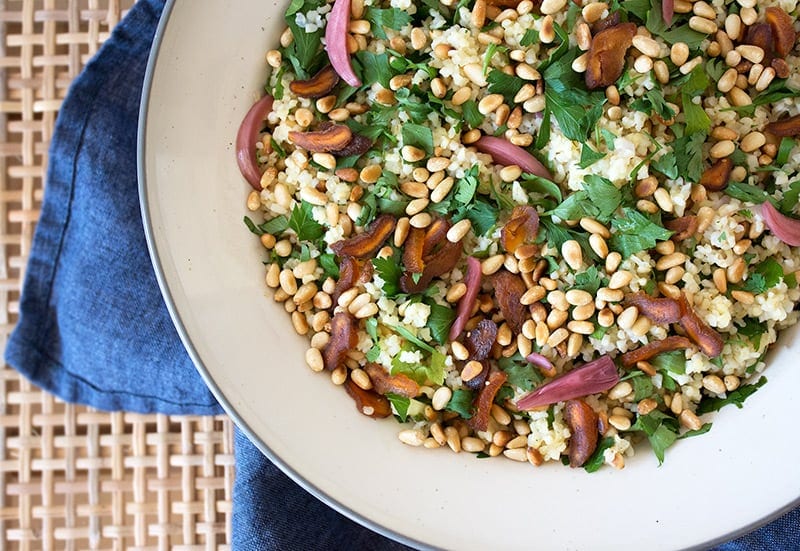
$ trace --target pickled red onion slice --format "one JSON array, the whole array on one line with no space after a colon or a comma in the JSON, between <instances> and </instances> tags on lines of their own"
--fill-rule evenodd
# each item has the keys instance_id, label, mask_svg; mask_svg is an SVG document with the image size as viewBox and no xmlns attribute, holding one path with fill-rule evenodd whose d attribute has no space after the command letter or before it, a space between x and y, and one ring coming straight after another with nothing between
<instances>
[{"instance_id":1,"label":"pickled red onion slice","mask_svg":"<svg viewBox=\"0 0 800 551\"><path fill-rule=\"evenodd\" d=\"M766 225L774 235L787 244L791 246L800 246L800 220L784 215L775 208L769 201L765 201L761 206L761 213Z\"/></svg>"},{"instance_id":2,"label":"pickled red onion slice","mask_svg":"<svg viewBox=\"0 0 800 551\"><path fill-rule=\"evenodd\" d=\"M520 147L511 143L504 139L492 136L482 136L474 145L478 150L491 156L495 163L507 166L510 165L517 165L525 172L553 181L553 177L549 170L537 159L527 151Z\"/></svg>"},{"instance_id":3,"label":"pickled red onion slice","mask_svg":"<svg viewBox=\"0 0 800 551\"><path fill-rule=\"evenodd\" d=\"M476 298L481 285L482 274L480 261L471 256L467 258L467 269L464 281L467 288L466 292L461 298L458 305L457 315L450 329L449 336L450 341L456 340L465 327L471 313Z\"/></svg>"},{"instance_id":4,"label":"pickled red onion slice","mask_svg":"<svg viewBox=\"0 0 800 551\"><path fill-rule=\"evenodd\" d=\"M238 130L236 141L236 151L237 163L242 174L245 178L256 191L261 191L261 174L254 152L258 134L267 115L271 112L273 104L273 96L266 95L254 104L247 112Z\"/></svg>"},{"instance_id":5,"label":"pickled red onion slice","mask_svg":"<svg viewBox=\"0 0 800 551\"><path fill-rule=\"evenodd\" d=\"M352 87L359 87L362 83L353 70L347 46L347 34L350 20L351 6L350 0L335 0L334 4L329 16L325 32L326 48L331 64L339 76Z\"/></svg>"},{"instance_id":6,"label":"pickled red onion slice","mask_svg":"<svg viewBox=\"0 0 800 551\"><path fill-rule=\"evenodd\" d=\"M619 377L614 363L610 356L605 355L565 374L538 388L517 401L517 407L521 410L527 410L559 402L577 398L605 391L617 384Z\"/></svg>"}]
</instances>

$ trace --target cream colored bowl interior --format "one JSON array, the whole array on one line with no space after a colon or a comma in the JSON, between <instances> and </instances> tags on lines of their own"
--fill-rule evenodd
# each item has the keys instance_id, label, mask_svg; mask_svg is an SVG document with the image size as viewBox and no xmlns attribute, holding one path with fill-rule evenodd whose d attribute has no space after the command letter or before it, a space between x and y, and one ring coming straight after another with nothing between
<instances>
[{"instance_id":1,"label":"cream colored bowl interior","mask_svg":"<svg viewBox=\"0 0 800 551\"><path fill-rule=\"evenodd\" d=\"M294 333L284 309L270 299L264 284L263 249L242 223L248 186L237 171L233 147L239 120L262 91L266 76L265 51L278 43L285 3L268 0L181 0L169 5L144 95L140 139L140 181L144 214L156 270L178 330L197 366L228 411L266 453L303 486L328 503L374 529L416 545L458 549L671 549L701 546L740 531L789 506L800 494L800 470L795 466L800 448L795 432L800 384L800 359L793 335L785 335L766 372L770 382L749 399L744 409L727 408L713 417L714 427L708 435L679 442L669 450L661 468L646 447L619 472L607 467L592 475L555 464L539 468L502 459L478 459L472 454L410 448L397 441L398 425L392 421L377 422L358 414L351 399L324 375L312 373L304 364L305 340Z\"/></svg>"}]
</instances>

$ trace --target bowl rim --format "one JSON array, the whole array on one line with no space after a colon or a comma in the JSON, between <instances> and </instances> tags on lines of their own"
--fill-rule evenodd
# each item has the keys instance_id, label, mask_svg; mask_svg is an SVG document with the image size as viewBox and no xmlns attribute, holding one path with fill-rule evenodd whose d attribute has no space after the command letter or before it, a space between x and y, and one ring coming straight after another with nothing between
<instances>
[{"instance_id":1,"label":"bowl rim","mask_svg":"<svg viewBox=\"0 0 800 551\"><path fill-rule=\"evenodd\" d=\"M137 134L137 176L140 210L148 249L158 285L173 324L185 349L202 379L220 405L235 424L260 451L274 464L302 488L327 505L340 513L379 534L409 546L421 549L435 549L435 548L378 524L363 516L322 491L303 477L271 449L244 420L221 390L193 344L179 313L167 282L160 256L155 241L154 225L151 218L148 197L146 171L146 138L148 110L157 61L169 20L177 0L167 0L154 36L146 67L141 96Z\"/></svg>"},{"instance_id":2,"label":"bowl rim","mask_svg":"<svg viewBox=\"0 0 800 551\"><path fill-rule=\"evenodd\" d=\"M146 174L146 144L148 112L157 62L166 31L176 0L165 0L165 5L153 38L145 72L138 115L137 134L137 181L140 211L148 250L160 291L173 324L185 349L202 379L226 413L254 445L274 464L302 488L330 507L374 532L401 543L419 549L439 549L426 543L407 536L373 521L324 492L305 478L273 451L270 447L245 421L222 391L194 345L183 322L170 289L156 243L154 226L151 215ZM685 551L704 550L740 537L762 527L800 506L800 495L792 501L770 513L739 528L703 542L687 547Z\"/></svg>"}]
</instances>

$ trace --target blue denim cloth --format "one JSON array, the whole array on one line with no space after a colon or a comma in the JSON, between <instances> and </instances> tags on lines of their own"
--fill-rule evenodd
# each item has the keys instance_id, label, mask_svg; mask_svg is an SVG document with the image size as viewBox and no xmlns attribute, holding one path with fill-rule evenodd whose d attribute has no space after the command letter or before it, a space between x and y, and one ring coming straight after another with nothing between
<instances>
[{"instance_id":1,"label":"blue denim cloth","mask_svg":"<svg viewBox=\"0 0 800 551\"><path fill-rule=\"evenodd\" d=\"M195 370L174 329L158 289L146 247L138 203L136 173L136 140L139 99L150 46L164 0L140 0L73 85L58 118L50 156L46 195L24 283L19 322L6 348L6 361L38 385L67 400L105 409L176 414L216 414L222 411ZM238 431L235 444L237 474L234 490L233 545L235 550L351 549L406 549L341 516L299 487L272 464ZM794 511L741 539L717 547L721 551L800 549L800 513Z\"/></svg>"}]
</instances>

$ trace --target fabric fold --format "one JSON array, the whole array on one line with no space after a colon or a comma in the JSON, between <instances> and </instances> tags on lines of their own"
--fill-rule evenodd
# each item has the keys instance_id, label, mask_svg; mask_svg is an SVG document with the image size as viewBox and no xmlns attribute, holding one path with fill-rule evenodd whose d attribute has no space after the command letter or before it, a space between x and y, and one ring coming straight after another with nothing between
<instances>
[{"instance_id":1,"label":"fabric fold","mask_svg":"<svg viewBox=\"0 0 800 551\"><path fill-rule=\"evenodd\" d=\"M101 409L146 412L213 414L223 411L201 379L184 350L161 297L147 250L138 201L136 166L138 109L149 51L164 1L146 0L137 3L72 86L57 119L50 154L45 197L24 282L19 320L6 349L7 362L40 386L66 400L90 404Z\"/></svg>"}]
</instances>

